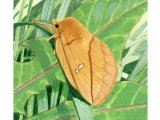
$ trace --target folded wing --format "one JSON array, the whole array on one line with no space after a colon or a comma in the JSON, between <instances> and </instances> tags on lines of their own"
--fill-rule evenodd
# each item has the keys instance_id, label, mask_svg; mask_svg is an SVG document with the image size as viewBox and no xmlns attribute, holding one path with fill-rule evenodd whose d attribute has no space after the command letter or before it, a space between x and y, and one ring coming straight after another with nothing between
<instances>
[{"instance_id":1,"label":"folded wing","mask_svg":"<svg viewBox=\"0 0 160 120\"><path fill-rule=\"evenodd\" d=\"M77 39L75 40L70 44L65 44L64 45L63 40L57 40L56 43L56 50L59 60L66 75L69 81L74 88L78 90L83 97L90 103L96 106L101 105L105 100L110 93L115 83L117 75L117 65L114 57L111 51L108 47L108 46L96 38L97 37L92 36L89 41L88 38L85 42L85 38L81 39ZM66 38L60 38L63 39L68 39Z\"/></svg>"}]
</instances>

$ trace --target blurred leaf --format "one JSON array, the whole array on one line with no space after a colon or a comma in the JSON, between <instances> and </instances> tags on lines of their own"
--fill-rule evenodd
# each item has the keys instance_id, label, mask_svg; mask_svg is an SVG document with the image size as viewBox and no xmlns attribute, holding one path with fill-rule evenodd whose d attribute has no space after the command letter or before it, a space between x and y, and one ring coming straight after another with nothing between
<instances>
[{"instance_id":1,"label":"blurred leaf","mask_svg":"<svg viewBox=\"0 0 160 120\"><path fill-rule=\"evenodd\" d=\"M134 117L134 120L146 120L147 118L147 87L146 85L142 85L132 82L119 82L121 83L117 83L114 90L113 91L110 96L102 106L98 107L93 107L94 115L94 119L97 120L109 119L114 120L133 120ZM71 101L67 101L63 104L60 104L60 105L47 111L34 116L28 119L31 120L53 120L51 119L58 120L62 119L69 120L76 120L79 118L78 117L75 111L76 111L72 102Z\"/></svg>"}]
</instances>

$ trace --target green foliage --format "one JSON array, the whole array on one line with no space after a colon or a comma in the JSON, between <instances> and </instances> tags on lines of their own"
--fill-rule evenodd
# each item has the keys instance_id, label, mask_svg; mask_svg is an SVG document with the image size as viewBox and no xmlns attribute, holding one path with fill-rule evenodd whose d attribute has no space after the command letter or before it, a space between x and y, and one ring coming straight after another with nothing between
<instances>
[{"instance_id":1,"label":"green foliage","mask_svg":"<svg viewBox=\"0 0 160 120\"><path fill-rule=\"evenodd\" d=\"M22 120L26 119L31 120L48 120L57 119L74 120L78 119L83 120L100 120L104 119L111 120L147 120L147 27L147 0L34 0L28 0L30 1L22 0L20 1L14 0L14 63L14 120ZM47 22L46 23L51 25L51 19L60 19L67 16L72 16L78 19L90 32L108 45L112 50L119 65L119 74L117 82L114 89L109 97L102 106L94 107L85 102L81 96L69 85L64 73L62 69L54 52L54 42L47 42L45 39L51 35L48 31L38 28L30 23L33 21Z\"/></svg>"},{"instance_id":2,"label":"green foliage","mask_svg":"<svg viewBox=\"0 0 160 120\"><path fill-rule=\"evenodd\" d=\"M113 120L133 120L134 117L134 120L146 120L147 118L146 114L147 94L147 87L148 86L139 84L132 82L120 82L118 83L117 83L111 95L110 96L102 106L98 107L94 107L92 108L93 110L95 120L102 120L107 118ZM51 109L50 110L39 114L28 119L31 120L41 120L60 119L74 119L72 120L78 119L78 117L75 110L74 105L72 101L68 101L64 103L63 103L56 107ZM80 112L85 112L85 111L87 112L83 114L90 114L84 109L82 110L85 110ZM82 115L82 119L85 120L85 117L84 119ZM89 118L87 120L92 118L87 117Z\"/></svg>"},{"instance_id":3,"label":"green foliage","mask_svg":"<svg viewBox=\"0 0 160 120\"><path fill-rule=\"evenodd\" d=\"M124 45L130 32L138 21L140 17L146 10L146 4L145 0L137 0L133 1L127 0L97 0L94 2L87 2L79 8L73 13L73 16L79 19L89 30L91 32L107 44L112 50L113 51L118 62L121 61L122 54Z\"/></svg>"}]
</instances>

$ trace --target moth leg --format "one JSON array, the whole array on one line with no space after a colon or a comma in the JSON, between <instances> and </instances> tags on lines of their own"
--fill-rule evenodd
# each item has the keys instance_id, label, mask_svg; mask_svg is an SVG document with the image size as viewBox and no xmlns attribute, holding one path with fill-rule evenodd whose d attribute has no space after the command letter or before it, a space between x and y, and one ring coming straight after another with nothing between
<instances>
[{"instance_id":1,"label":"moth leg","mask_svg":"<svg viewBox=\"0 0 160 120\"><path fill-rule=\"evenodd\" d=\"M48 43L53 37L54 39L53 35L46 39L47 41Z\"/></svg>"},{"instance_id":2,"label":"moth leg","mask_svg":"<svg viewBox=\"0 0 160 120\"><path fill-rule=\"evenodd\" d=\"M54 35L50 36L52 37L47 38L47 42L51 40L53 38L57 39L59 36L59 34L58 33L54 33Z\"/></svg>"},{"instance_id":3,"label":"moth leg","mask_svg":"<svg viewBox=\"0 0 160 120\"><path fill-rule=\"evenodd\" d=\"M56 53L55 49L53 52L54 56Z\"/></svg>"},{"instance_id":4,"label":"moth leg","mask_svg":"<svg viewBox=\"0 0 160 120\"><path fill-rule=\"evenodd\" d=\"M53 38L57 39L59 36L59 34L58 33L54 33Z\"/></svg>"}]
</instances>

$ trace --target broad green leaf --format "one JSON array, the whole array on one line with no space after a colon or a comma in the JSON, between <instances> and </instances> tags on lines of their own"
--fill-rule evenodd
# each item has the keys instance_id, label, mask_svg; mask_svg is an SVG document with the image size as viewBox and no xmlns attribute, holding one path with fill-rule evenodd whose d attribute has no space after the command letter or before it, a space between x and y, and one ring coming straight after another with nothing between
<instances>
[{"instance_id":1,"label":"broad green leaf","mask_svg":"<svg viewBox=\"0 0 160 120\"><path fill-rule=\"evenodd\" d=\"M14 87L15 91L14 106L15 112L23 113L24 114L25 113L23 108L25 104L25 103L30 96L34 94L37 94L39 91L44 90L47 85L52 85L53 80L56 79L56 72L61 69L60 68L59 63L58 65L57 59L53 53L53 50L51 46L45 39L46 38L40 38L42 39L32 40L27 40L21 44L21 46L25 46L29 48L34 52L35 56L35 58L31 61L26 63L22 63L14 62ZM59 73L59 76L63 76L63 75L62 71L60 75Z\"/></svg>"},{"instance_id":2,"label":"broad green leaf","mask_svg":"<svg viewBox=\"0 0 160 120\"><path fill-rule=\"evenodd\" d=\"M93 111L94 117L95 120L106 120L104 119L111 120L133 120L134 117L134 120L146 120L147 118L147 87L146 85L142 85L132 82L120 82L116 84L115 88L108 99L105 102L102 106L98 107L93 107ZM72 101L66 101L66 102L61 104L58 106L47 111L34 116L29 118L28 120L50 120L55 119L53 120L59 119L63 119L68 120L66 119L73 120L78 120L78 117Z\"/></svg>"},{"instance_id":3,"label":"broad green leaf","mask_svg":"<svg viewBox=\"0 0 160 120\"><path fill-rule=\"evenodd\" d=\"M100 0L96 0L92 2L87 2L82 5L74 12L72 16L76 17L83 25L87 27L89 31L95 35L101 40L105 42L112 50L115 56L117 61L120 62L122 57L123 48L129 34L138 21L142 14L146 11L147 7L147 3L146 0Z\"/></svg>"}]
</instances>

